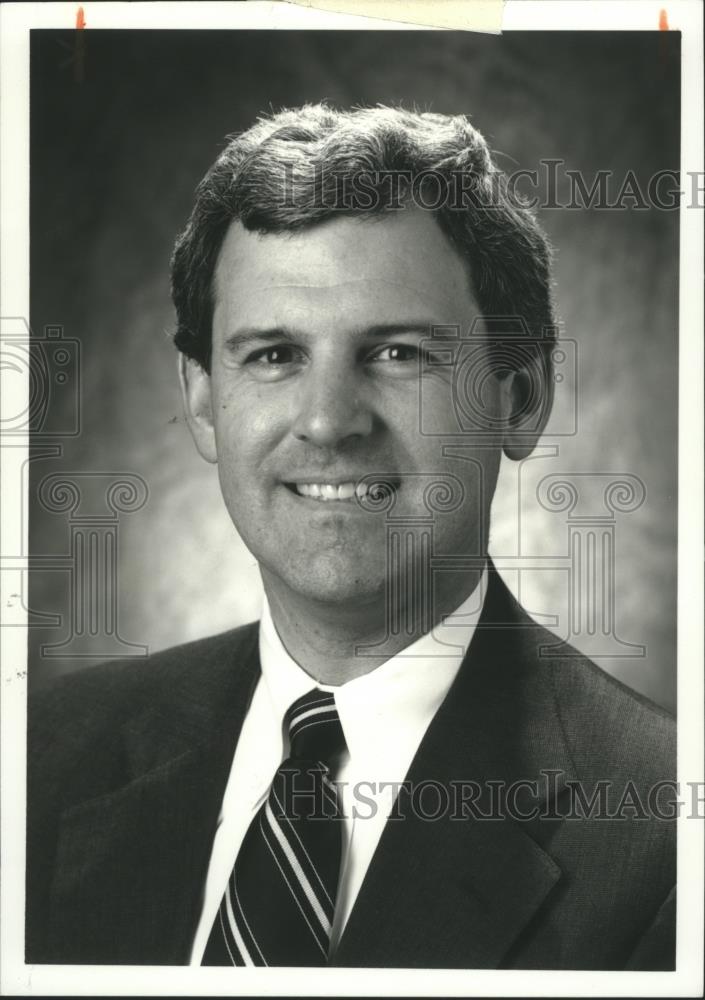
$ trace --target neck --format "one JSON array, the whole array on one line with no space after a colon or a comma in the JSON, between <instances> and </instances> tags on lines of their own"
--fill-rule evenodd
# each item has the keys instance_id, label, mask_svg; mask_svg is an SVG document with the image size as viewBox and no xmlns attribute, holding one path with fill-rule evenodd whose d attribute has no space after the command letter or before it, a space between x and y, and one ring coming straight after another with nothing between
<instances>
[{"instance_id":1,"label":"neck","mask_svg":"<svg viewBox=\"0 0 705 1000\"><path fill-rule=\"evenodd\" d=\"M446 581L453 587L439 588L434 596L432 616L410 614L407 606L398 607L398 619L406 626L393 635L388 628L389 616L384 595L377 595L367 602L329 603L312 600L290 590L263 571L262 576L273 622L282 643L289 654L316 682L328 685L339 685L372 671L435 627L443 617L456 609L476 589L482 574L482 568L463 574L461 587L456 579Z\"/></svg>"}]
</instances>

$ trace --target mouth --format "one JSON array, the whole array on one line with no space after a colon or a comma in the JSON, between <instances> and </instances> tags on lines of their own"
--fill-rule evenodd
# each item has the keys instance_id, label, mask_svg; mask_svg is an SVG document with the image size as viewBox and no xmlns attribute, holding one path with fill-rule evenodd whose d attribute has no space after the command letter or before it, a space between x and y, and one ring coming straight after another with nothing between
<instances>
[{"instance_id":1,"label":"mouth","mask_svg":"<svg viewBox=\"0 0 705 1000\"><path fill-rule=\"evenodd\" d=\"M366 502L378 502L392 495L399 486L388 479L383 480L374 476L368 476L363 479L334 482L326 482L298 481L284 482L284 486L291 492L298 496L314 501L330 503L357 503L362 505Z\"/></svg>"}]
</instances>

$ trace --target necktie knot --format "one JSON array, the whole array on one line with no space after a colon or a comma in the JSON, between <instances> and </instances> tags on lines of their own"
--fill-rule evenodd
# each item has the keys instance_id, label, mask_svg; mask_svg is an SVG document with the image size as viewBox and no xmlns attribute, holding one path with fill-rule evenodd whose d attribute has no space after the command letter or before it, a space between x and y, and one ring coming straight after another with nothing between
<instances>
[{"instance_id":1,"label":"necktie knot","mask_svg":"<svg viewBox=\"0 0 705 1000\"><path fill-rule=\"evenodd\" d=\"M314 689L295 701L288 710L285 718L290 744L289 758L321 761L326 764L346 747L345 740L335 703L334 694Z\"/></svg>"}]
</instances>

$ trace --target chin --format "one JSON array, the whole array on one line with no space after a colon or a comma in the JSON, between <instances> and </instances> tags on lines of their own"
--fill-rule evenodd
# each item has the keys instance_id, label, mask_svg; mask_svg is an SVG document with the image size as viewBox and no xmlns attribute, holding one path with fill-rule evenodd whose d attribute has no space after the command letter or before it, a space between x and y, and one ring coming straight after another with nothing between
<instances>
[{"instance_id":1,"label":"chin","mask_svg":"<svg viewBox=\"0 0 705 1000\"><path fill-rule=\"evenodd\" d=\"M384 597L386 586L386 576L383 566L376 572L368 565L360 565L359 561L340 557L329 552L312 557L309 563L298 572L289 566L286 573L279 574L291 590L309 600L324 604L353 606L369 604Z\"/></svg>"}]
</instances>

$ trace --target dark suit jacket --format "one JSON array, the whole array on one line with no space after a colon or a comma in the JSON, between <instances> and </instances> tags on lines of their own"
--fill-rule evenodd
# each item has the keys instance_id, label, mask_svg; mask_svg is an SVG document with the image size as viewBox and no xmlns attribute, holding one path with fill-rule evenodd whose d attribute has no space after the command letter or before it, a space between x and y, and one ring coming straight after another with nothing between
<instances>
[{"instance_id":1,"label":"dark suit jacket","mask_svg":"<svg viewBox=\"0 0 705 1000\"><path fill-rule=\"evenodd\" d=\"M481 792L468 816L450 808L427 822L403 807L404 819L388 821L334 959L337 966L562 969L670 969L674 967L675 823L622 810L622 818L566 818L572 782L579 781L588 797L598 781L609 781L612 808L622 799L630 780L641 804L656 781L675 778L674 723L669 716L610 677L530 620L493 571L483 614L465 660L450 691L422 741L407 777L415 785L478 782ZM69 676L41 695L30 709L26 955L34 963L187 964L222 797L242 723L259 670L255 624L159 653L147 661L108 664ZM490 782L532 781L544 789L544 770L556 771L540 809L554 818L481 818L489 812ZM531 787L523 786L531 801L518 797L517 806L527 813L536 805Z\"/></svg>"}]
</instances>

